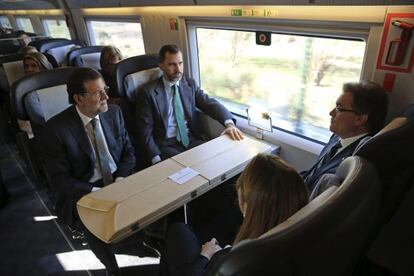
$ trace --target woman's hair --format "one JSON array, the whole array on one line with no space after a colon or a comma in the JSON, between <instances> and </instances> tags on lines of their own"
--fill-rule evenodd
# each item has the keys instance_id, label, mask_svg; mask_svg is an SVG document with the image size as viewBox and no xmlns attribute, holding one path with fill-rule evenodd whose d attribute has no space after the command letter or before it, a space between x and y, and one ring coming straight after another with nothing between
<instances>
[{"instance_id":1,"label":"woman's hair","mask_svg":"<svg viewBox=\"0 0 414 276\"><path fill-rule=\"evenodd\" d=\"M102 48L100 58L100 65L102 70L105 71L111 59L117 56L121 61L123 57L119 49L113 46L106 46Z\"/></svg>"},{"instance_id":2,"label":"woman's hair","mask_svg":"<svg viewBox=\"0 0 414 276\"><path fill-rule=\"evenodd\" d=\"M250 162L237 181L236 186L239 196L240 206L246 206L245 217L234 242L236 244L245 239L258 237L284 221L308 203L308 193L302 178L292 167L278 157L273 155L259 154Z\"/></svg>"},{"instance_id":3,"label":"woman's hair","mask_svg":"<svg viewBox=\"0 0 414 276\"><path fill-rule=\"evenodd\" d=\"M33 52L25 55L23 59L23 62L28 59L32 60L37 63L38 66L40 70L41 71L53 69L52 65L51 64L43 54L38 52Z\"/></svg>"},{"instance_id":4,"label":"woman's hair","mask_svg":"<svg viewBox=\"0 0 414 276\"><path fill-rule=\"evenodd\" d=\"M38 52L38 50L33 46L27 46L23 47L19 49L19 53L21 53L25 55L31 53Z\"/></svg>"}]
</instances>

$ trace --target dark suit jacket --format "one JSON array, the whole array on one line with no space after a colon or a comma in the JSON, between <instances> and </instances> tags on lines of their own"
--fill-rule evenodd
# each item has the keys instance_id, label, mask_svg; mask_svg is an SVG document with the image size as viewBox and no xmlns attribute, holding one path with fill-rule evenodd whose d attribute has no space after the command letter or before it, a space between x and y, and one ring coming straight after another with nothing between
<instances>
[{"instance_id":1,"label":"dark suit jacket","mask_svg":"<svg viewBox=\"0 0 414 276\"><path fill-rule=\"evenodd\" d=\"M318 169L314 172L311 171L317 166L318 162L311 168L308 171L302 172L302 176L308 189L310 196L315 186L322 175L327 174L335 174L338 167L343 160L348 157L352 155L355 149L361 141L365 136L359 139L348 146L333 157L329 162ZM339 136L333 134L328 142L321 152L319 156L318 161L326 154L330 151L333 146L340 140ZM308 175L310 177L307 179Z\"/></svg>"},{"instance_id":2,"label":"dark suit jacket","mask_svg":"<svg viewBox=\"0 0 414 276\"><path fill-rule=\"evenodd\" d=\"M49 120L46 125L46 130L43 139L45 148L44 152L48 170L51 175L57 197L56 202L58 217L66 223L73 226L77 219L76 202L84 195L90 192L93 186L88 181L93 174L95 161L93 150L82 122L78 114L74 105L73 105ZM132 173L135 165L135 160L134 153L124 126L122 114L119 107L108 105L108 111L99 115L102 127L110 153L117 166L115 177L125 177Z\"/></svg>"},{"instance_id":3,"label":"dark suit jacket","mask_svg":"<svg viewBox=\"0 0 414 276\"><path fill-rule=\"evenodd\" d=\"M162 77L145 85L142 90L138 91L136 117L137 121L139 142L143 147L149 159L161 154L159 147L159 143L166 138L166 134L168 122L168 105ZM216 100L210 97L206 94L195 84L194 80L183 77L180 82L180 94L187 123L190 132L197 137L199 134L196 123L196 110L197 108L216 120L223 124L228 119L232 119L231 113L221 104Z\"/></svg>"}]
</instances>

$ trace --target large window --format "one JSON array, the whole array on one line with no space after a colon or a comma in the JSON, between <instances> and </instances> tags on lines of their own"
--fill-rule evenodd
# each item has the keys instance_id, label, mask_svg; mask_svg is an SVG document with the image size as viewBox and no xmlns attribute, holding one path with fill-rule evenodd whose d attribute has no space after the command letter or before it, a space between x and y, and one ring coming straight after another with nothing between
<instances>
[{"instance_id":1,"label":"large window","mask_svg":"<svg viewBox=\"0 0 414 276\"><path fill-rule=\"evenodd\" d=\"M327 142L331 134L329 130L330 120L329 112L335 105L336 99L341 92L343 83L348 82L358 82L360 78L365 48L365 43L362 39L358 40L328 37L322 37L293 34L271 33L271 46L256 45L256 32L250 31L205 28L199 27L195 29L197 41L198 55L198 63L201 87L211 95L220 99L233 112L246 116L246 108L252 106L258 108L271 114L274 126L318 141Z\"/></svg>"},{"instance_id":2,"label":"large window","mask_svg":"<svg viewBox=\"0 0 414 276\"><path fill-rule=\"evenodd\" d=\"M71 39L69 30L64 19L45 19L43 20L42 21L47 35L52 37L55 38L64 38Z\"/></svg>"},{"instance_id":3,"label":"large window","mask_svg":"<svg viewBox=\"0 0 414 276\"><path fill-rule=\"evenodd\" d=\"M88 22L88 26L90 37L91 35L92 44L97 45L112 45L119 48L125 59L126 58L132 56L138 55L145 54L141 25L139 22L112 21L90 20Z\"/></svg>"},{"instance_id":4,"label":"large window","mask_svg":"<svg viewBox=\"0 0 414 276\"><path fill-rule=\"evenodd\" d=\"M29 32L33 33L34 31L30 18L26 17L16 17L16 21L18 29L20 30L24 30L25 32Z\"/></svg>"},{"instance_id":5,"label":"large window","mask_svg":"<svg viewBox=\"0 0 414 276\"><path fill-rule=\"evenodd\" d=\"M0 27L5 28L7 28L11 29L12 27L10 21L7 16L0 16Z\"/></svg>"}]
</instances>

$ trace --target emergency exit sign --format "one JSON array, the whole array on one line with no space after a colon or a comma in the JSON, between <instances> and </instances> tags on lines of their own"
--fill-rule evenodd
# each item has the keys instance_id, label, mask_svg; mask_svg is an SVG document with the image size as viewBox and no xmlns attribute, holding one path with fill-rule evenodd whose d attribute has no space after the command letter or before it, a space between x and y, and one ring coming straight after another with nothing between
<instances>
[{"instance_id":1,"label":"emergency exit sign","mask_svg":"<svg viewBox=\"0 0 414 276\"><path fill-rule=\"evenodd\" d=\"M242 9L232 9L231 12L231 16L242 16Z\"/></svg>"}]
</instances>

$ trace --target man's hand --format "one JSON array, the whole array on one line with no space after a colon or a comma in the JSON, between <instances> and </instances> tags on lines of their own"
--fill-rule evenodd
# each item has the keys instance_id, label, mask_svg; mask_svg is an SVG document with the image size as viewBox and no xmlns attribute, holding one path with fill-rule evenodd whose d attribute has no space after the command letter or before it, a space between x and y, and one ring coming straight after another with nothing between
<instances>
[{"instance_id":1,"label":"man's hand","mask_svg":"<svg viewBox=\"0 0 414 276\"><path fill-rule=\"evenodd\" d=\"M242 140L243 138L243 133L233 124L228 124L226 128L221 134L222 135L227 135L233 140Z\"/></svg>"},{"instance_id":2,"label":"man's hand","mask_svg":"<svg viewBox=\"0 0 414 276\"><path fill-rule=\"evenodd\" d=\"M212 238L212 239L204 244L201 248L201 250L200 255L204 256L210 260L211 258L216 252L221 250L222 249L215 238Z\"/></svg>"}]
</instances>

